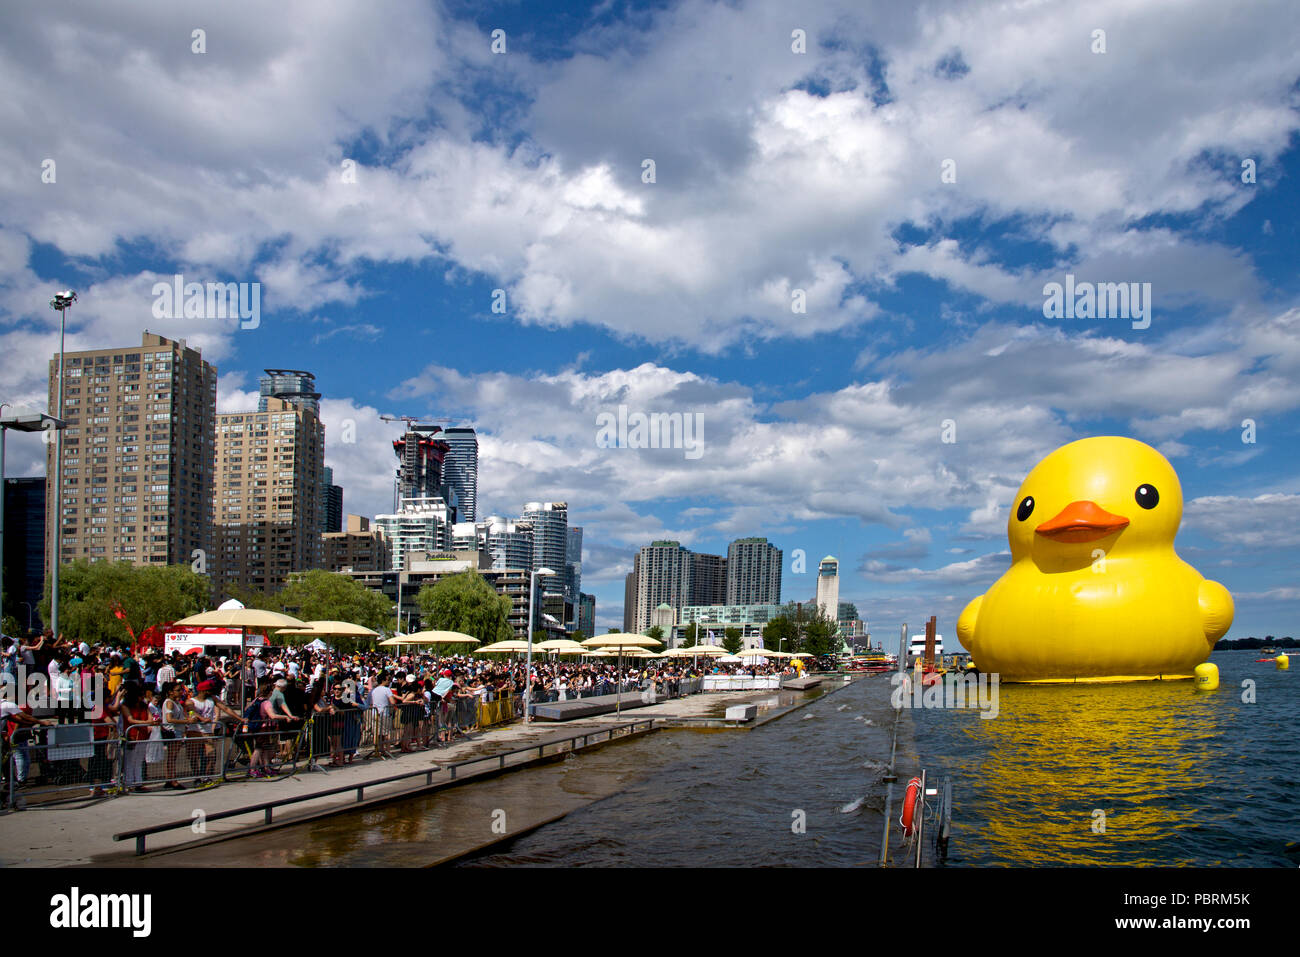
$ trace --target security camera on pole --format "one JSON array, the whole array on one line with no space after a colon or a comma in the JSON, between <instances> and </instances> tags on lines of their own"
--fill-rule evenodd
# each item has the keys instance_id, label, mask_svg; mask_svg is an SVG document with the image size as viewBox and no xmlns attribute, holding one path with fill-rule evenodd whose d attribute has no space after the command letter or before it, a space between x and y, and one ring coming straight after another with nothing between
<instances>
[{"instance_id":1,"label":"security camera on pole","mask_svg":"<svg viewBox=\"0 0 1300 957\"><path fill-rule=\"evenodd\" d=\"M530 711L532 678L531 671L531 665L533 640L533 618L534 598L536 587L536 579L538 575L552 576L557 574L554 570L545 567L533 570L530 578L530 584L527 625L527 646L524 704L524 721L526 725L532 721Z\"/></svg>"}]
</instances>

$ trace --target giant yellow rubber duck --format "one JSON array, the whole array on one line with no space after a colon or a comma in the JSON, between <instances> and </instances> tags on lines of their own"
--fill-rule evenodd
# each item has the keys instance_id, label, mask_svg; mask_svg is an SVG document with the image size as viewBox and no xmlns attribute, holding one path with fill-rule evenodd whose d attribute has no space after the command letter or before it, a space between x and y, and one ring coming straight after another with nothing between
<instances>
[{"instance_id":1,"label":"giant yellow rubber duck","mask_svg":"<svg viewBox=\"0 0 1300 957\"><path fill-rule=\"evenodd\" d=\"M1007 526L1013 565L988 591L968 604L957 623L958 636L982 672L999 674L1003 681L1062 682L1190 678L1231 624L1235 605L1225 586L1205 578L1176 554L1173 543L1182 515L1183 500L1178 476L1166 458L1148 445L1126 437L1092 437L1070 443L1049 454L1033 468L1017 492Z\"/></svg>"}]
</instances>

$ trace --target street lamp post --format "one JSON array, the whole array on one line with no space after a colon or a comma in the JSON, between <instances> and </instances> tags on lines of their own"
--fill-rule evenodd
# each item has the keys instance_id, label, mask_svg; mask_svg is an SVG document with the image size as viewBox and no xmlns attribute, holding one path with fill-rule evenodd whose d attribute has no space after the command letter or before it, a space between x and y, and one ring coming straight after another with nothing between
<instances>
[{"instance_id":1,"label":"street lamp post","mask_svg":"<svg viewBox=\"0 0 1300 957\"><path fill-rule=\"evenodd\" d=\"M56 642L60 637L59 620L59 569L61 561L62 481L62 425L55 434L55 477L54 484L55 498L54 509L53 550L51 564L51 628ZM64 363L66 320L66 310L78 299L75 291L66 290L56 293L49 305L60 313L60 343L58 357L56 406L54 415L61 423L64 418L63 396L64 388Z\"/></svg>"},{"instance_id":2,"label":"street lamp post","mask_svg":"<svg viewBox=\"0 0 1300 957\"><path fill-rule=\"evenodd\" d=\"M531 671L534 599L536 587L536 579L538 575L552 576L558 573L546 567L533 570L530 577L530 587L526 628L527 632L527 647L524 704L524 724L531 724L531 716L530 712L532 677Z\"/></svg>"},{"instance_id":3,"label":"street lamp post","mask_svg":"<svg viewBox=\"0 0 1300 957\"><path fill-rule=\"evenodd\" d=\"M42 432L55 431L57 439L65 425L62 419L42 413L32 413L17 415L3 416L3 410L7 404L0 404L0 569L3 569L4 535L5 514L4 509L5 467L5 440L9 429L26 432ZM52 611L57 600L57 576L52 582ZM0 627L2 629L3 616L2 597L0 597ZM56 529L58 526L59 510L56 505ZM31 620L29 610L29 632ZM0 587L0 596L4 590Z\"/></svg>"}]
</instances>

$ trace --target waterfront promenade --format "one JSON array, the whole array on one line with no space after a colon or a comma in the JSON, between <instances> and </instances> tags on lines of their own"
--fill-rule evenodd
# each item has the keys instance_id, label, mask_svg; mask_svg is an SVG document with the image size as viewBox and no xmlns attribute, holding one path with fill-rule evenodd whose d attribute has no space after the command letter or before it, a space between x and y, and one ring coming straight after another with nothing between
<instances>
[{"instance_id":1,"label":"waterfront promenade","mask_svg":"<svg viewBox=\"0 0 1300 957\"><path fill-rule=\"evenodd\" d=\"M148 837L148 863L166 864L166 851L240 835L251 835L265 830L260 813L209 822L207 816L246 806L346 787L352 789L368 782L405 773L433 770L431 779L421 774L404 781L367 788L364 802L357 803L355 790L308 800L275 811L273 828L425 793L453 782L447 764L590 733L654 717L657 727L684 723L702 726L729 705L773 699L774 691L695 695L636 708L617 719L611 714L560 723L513 724L481 732L446 748L396 755L390 760L370 760L322 772L304 772L272 780L231 783L212 788L164 791L43 806L0 815L0 867L51 867L138 862L132 841L114 842L113 834L189 818L195 824ZM501 773L497 761L483 761L458 772L455 780L466 781ZM509 759L507 769L536 762L536 751Z\"/></svg>"}]
</instances>

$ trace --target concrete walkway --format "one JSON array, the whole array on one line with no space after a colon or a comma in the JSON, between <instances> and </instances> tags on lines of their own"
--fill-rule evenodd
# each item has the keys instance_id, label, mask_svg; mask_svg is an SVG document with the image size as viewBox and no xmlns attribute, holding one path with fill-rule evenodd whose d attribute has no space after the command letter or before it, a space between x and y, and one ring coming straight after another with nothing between
<instances>
[{"instance_id":1,"label":"concrete walkway","mask_svg":"<svg viewBox=\"0 0 1300 957\"><path fill-rule=\"evenodd\" d=\"M207 815L286 797L298 797L345 786L354 787L371 781L408 772L431 770L433 786L449 786L452 775L441 766L455 762L600 731L649 718L701 718L733 704L773 697L772 690L729 694L700 694L641 707L617 720L612 715L555 723L514 724L482 732L447 748L396 755L390 760L367 760L321 772L300 772L290 777L229 783L200 790L169 791L160 789L142 794L35 807L0 815L0 866L54 867L123 862L134 859L134 841L113 842L112 834L172 821L191 820L192 825L148 837L148 853L209 841L234 834L251 834L264 829L261 813L208 822ZM275 811L273 827L429 791L424 775L406 781L376 786L365 791L365 802L357 802L355 791L304 801ZM500 773L498 762L484 761L456 772L458 782ZM539 760L536 751L509 758L506 768L521 767Z\"/></svg>"}]
</instances>

